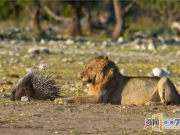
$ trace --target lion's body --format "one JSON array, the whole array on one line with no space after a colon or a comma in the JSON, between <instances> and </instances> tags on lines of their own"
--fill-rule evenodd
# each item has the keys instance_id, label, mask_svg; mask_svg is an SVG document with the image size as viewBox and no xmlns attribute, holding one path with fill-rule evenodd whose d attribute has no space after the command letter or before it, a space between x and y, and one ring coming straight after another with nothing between
<instances>
[{"instance_id":1,"label":"lion's body","mask_svg":"<svg viewBox=\"0 0 180 135\"><path fill-rule=\"evenodd\" d=\"M171 81L166 77L161 78L157 77L130 77L121 75L118 69L114 63L115 62L109 61L107 57L100 56L91 60L85 67L84 71L81 73L82 79L84 82L91 83L88 93L86 96L77 97L63 98L59 98L55 99L55 103L63 104L70 103L110 103L114 104L133 105L143 105L152 102L158 102L164 104L164 103L177 104L175 105L180 104L180 97L175 87Z\"/></svg>"},{"instance_id":2,"label":"lion's body","mask_svg":"<svg viewBox=\"0 0 180 135\"><path fill-rule=\"evenodd\" d=\"M146 104L150 101L155 102L169 103L176 104L180 104L179 95L171 81L166 77L161 78L155 77L130 77L122 76L123 79L122 79L118 89L115 90L115 93L113 93L108 102L115 104L132 105L132 104L137 105L141 105ZM162 98L162 102L160 98L160 96Z\"/></svg>"}]
</instances>

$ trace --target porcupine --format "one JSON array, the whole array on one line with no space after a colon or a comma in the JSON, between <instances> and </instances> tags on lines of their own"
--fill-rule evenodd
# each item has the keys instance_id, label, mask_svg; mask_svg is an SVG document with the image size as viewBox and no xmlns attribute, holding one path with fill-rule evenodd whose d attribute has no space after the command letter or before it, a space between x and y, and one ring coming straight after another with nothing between
<instances>
[{"instance_id":1,"label":"porcupine","mask_svg":"<svg viewBox=\"0 0 180 135\"><path fill-rule=\"evenodd\" d=\"M33 70L28 73L21 79L19 81L13 89L12 89L10 97L10 100L21 100L21 97L26 96L35 100L44 100L48 99L53 100L58 97L59 97L58 92L59 92L59 88L55 85L55 81L53 77L52 77L47 73L47 69L41 69L40 64L39 68Z\"/></svg>"}]
</instances>

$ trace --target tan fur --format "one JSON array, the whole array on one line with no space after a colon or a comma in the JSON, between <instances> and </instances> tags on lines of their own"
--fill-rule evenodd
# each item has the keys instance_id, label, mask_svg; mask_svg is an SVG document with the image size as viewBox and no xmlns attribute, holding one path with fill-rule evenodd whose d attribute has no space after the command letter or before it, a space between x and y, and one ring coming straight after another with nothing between
<instances>
[{"instance_id":1,"label":"tan fur","mask_svg":"<svg viewBox=\"0 0 180 135\"><path fill-rule=\"evenodd\" d=\"M175 87L171 81L166 77L161 78L157 77L130 77L121 75L115 63L108 59L108 57L104 56L98 56L91 60L85 67L82 73L81 72L81 77L84 82L89 83L91 84L89 88L88 94L85 96L74 97L64 98L57 98L54 102L58 104L79 103L110 103L114 104L133 105L145 105L157 103L166 104L170 103L171 104L180 104L180 97Z\"/></svg>"}]
</instances>

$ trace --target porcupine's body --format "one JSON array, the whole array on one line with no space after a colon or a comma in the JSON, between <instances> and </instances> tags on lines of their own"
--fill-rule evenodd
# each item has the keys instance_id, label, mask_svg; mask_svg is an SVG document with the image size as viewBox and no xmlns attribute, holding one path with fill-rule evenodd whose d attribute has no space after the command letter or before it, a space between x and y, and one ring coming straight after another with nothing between
<instances>
[{"instance_id":1,"label":"porcupine's body","mask_svg":"<svg viewBox=\"0 0 180 135\"><path fill-rule=\"evenodd\" d=\"M17 84L12 90L10 98L10 100L20 100L22 96L27 96L30 98L37 100L44 100L48 99L53 100L57 97L58 97L58 93L59 89L56 85L55 87L55 82L53 78L47 75L46 75L44 70L35 70L26 74Z\"/></svg>"}]
</instances>

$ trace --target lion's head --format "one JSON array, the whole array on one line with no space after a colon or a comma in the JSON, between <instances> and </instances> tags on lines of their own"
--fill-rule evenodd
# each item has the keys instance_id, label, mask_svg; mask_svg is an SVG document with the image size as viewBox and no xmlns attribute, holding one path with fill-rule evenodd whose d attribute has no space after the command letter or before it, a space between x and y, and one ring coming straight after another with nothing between
<instances>
[{"instance_id":1,"label":"lion's head","mask_svg":"<svg viewBox=\"0 0 180 135\"><path fill-rule=\"evenodd\" d=\"M114 70L118 70L118 69L114 63L115 62L110 61L107 56L100 56L93 58L84 68L84 69L81 74L82 81L86 83L90 83L94 84L101 83L106 77L106 79L112 76L113 76L113 74Z\"/></svg>"}]
</instances>

